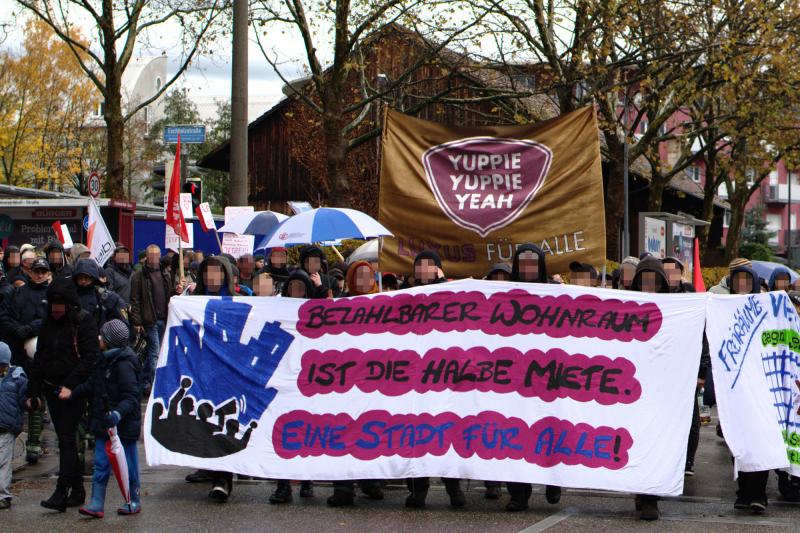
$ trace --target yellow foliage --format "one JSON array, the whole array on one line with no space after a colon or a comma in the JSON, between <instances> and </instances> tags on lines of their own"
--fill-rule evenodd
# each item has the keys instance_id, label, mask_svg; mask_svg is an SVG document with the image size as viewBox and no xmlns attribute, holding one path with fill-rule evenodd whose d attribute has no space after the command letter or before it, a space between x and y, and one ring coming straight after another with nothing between
<instances>
[{"instance_id":1,"label":"yellow foliage","mask_svg":"<svg viewBox=\"0 0 800 533\"><path fill-rule=\"evenodd\" d=\"M48 26L37 20L30 20L25 24L23 48L16 54L7 50L0 52L0 178L0 182L16 185L60 190L68 187L73 176L81 171L84 145L92 129L88 125L93 104L98 100L96 89L89 83L73 55L65 43L56 37Z\"/></svg>"}]
</instances>

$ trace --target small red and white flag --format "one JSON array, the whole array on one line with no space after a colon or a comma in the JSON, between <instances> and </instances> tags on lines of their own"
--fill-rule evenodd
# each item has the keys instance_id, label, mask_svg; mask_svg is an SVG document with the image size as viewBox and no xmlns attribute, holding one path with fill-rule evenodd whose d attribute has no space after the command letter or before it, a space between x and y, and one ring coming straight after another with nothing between
<instances>
[{"instance_id":1,"label":"small red and white flag","mask_svg":"<svg viewBox=\"0 0 800 533\"><path fill-rule=\"evenodd\" d=\"M166 224L172 228L176 235L180 236L182 242L188 242L189 238L180 200L180 178L181 174L180 165L180 135L178 135L176 147L175 159L173 165L170 186L166 207Z\"/></svg>"},{"instance_id":2,"label":"small red and white flag","mask_svg":"<svg viewBox=\"0 0 800 533\"><path fill-rule=\"evenodd\" d=\"M66 250L69 250L74 244L72 239L67 225L60 223L60 219L59 221L55 221L52 225L55 234L59 241Z\"/></svg>"}]
</instances>

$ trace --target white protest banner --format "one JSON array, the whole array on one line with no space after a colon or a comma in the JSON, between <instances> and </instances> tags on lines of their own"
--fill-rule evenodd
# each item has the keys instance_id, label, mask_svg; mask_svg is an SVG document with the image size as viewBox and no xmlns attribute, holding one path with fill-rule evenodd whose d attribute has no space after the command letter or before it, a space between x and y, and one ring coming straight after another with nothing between
<instances>
[{"instance_id":1,"label":"white protest banner","mask_svg":"<svg viewBox=\"0 0 800 533\"><path fill-rule=\"evenodd\" d=\"M165 238L165 248L173 250L177 252L179 249L179 243L180 239L171 226L166 225ZM193 238L193 223L187 222L185 224L189 240L180 242L180 247L184 249L190 249L194 247Z\"/></svg>"},{"instance_id":2,"label":"white protest banner","mask_svg":"<svg viewBox=\"0 0 800 533\"><path fill-rule=\"evenodd\" d=\"M147 459L150 465L176 465L283 479L347 479L433 476L525 482L665 495L680 495L701 347L706 295L655 295L558 285L465 280L355 298L332 299L175 297L171 300L168 324L145 421Z\"/></svg>"},{"instance_id":3,"label":"white protest banner","mask_svg":"<svg viewBox=\"0 0 800 533\"><path fill-rule=\"evenodd\" d=\"M708 306L706 331L711 356L715 391L720 419L726 442L735 458L735 470L749 472L791 467L793 475L800 475L800 376L797 369L800 356L800 320L786 293L781 290L772 293L735 296L711 295Z\"/></svg>"},{"instance_id":4,"label":"white protest banner","mask_svg":"<svg viewBox=\"0 0 800 533\"><path fill-rule=\"evenodd\" d=\"M206 232L212 229L216 231L216 226L210 206L208 202L205 202L200 204L196 210L197 217L201 224L202 229Z\"/></svg>"},{"instance_id":5,"label":"white protest banner","mask_svg":"<svg viewBox=\"0 0 800 533\"><path fill-rule=\"evenodd\" d=\"M101 267L112 256L115 249L115 243L94 200L90 196L88 204L88 224L87 241L90 251L90 257L94 259Z\"/></svg>"},{"instance_id":6,"label":"white protest banner","mask_svg":"<svg viewBox=\"0 0 800 533\"><path fill-rule=\"evenodd\" d=\"M227 224L233 220L238 216L245 213L253 213L256 209L252 206L227 206L224 210L224 224Z\"/></svg>"},{"instance_id":7,"label":"white protest banner","mask_svg":"<svg viewBox=\"0 0 800 533\"><path fill-rule=\"evenodd\" d=\"M253 252L255 235L243 235L231 233L225 233L223 236L221 246L221 253L228 253L237 259L245 254L252 254Z\"/></svg>"},{"instance_id":8,"label":"white protest banner","mask_svg":"<svg viewBox=\"0 0 800 533\"><path fill-rule=\"evenodd\" d=\"M192 195L189 193L180 193L179 197L179 201L182 215L187 222L193 215L192 210Z\"/></svg>"}]
</instances>

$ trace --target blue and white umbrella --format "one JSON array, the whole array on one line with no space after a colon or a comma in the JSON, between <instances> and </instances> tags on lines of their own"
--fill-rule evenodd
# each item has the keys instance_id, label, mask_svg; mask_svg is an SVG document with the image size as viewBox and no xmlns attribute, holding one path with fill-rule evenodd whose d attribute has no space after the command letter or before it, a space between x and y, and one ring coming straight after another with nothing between
<instances>
[{"instance_id":1,"label":"blue and white umbrella","mask_svg":"<svg viewBox=\"0 0 800 533\"><path fill-rule=\"evenodd\" d=\"M269 235L273 229L281 223L289 218L287 215L270 211L255 211L257 212L245 213L238 216L217 230L220 233L232 233L248 235Z\"/></svg>"},{"instance_id":2,"label":"blue and white umbrella","mask_svg":"<svg viewBox=\"0 0 800 533\"><path fill-rule=\"evenodd\" d=\"M392 236L393 234L377 221L368 215L356 210L344 208L319 208L294 215L277 226L255 249L271 248L330 241L342 239L367 239L383 236Z\"/></svg>"},{"instance_id":3,"label":"blue and white umbrella","mask_svg":"<svg viewBox=\"0 0 800 533\"><path fill-rule=\"evenodd\" d=\"M768 261L753 260L751 262L753 270L763 279L768 282L771 276L775 270L780 269L788 272L790 276L790 280L793 284L800 276L798 273L786 266L779 263Z\"/></svg>"}]
</instances>

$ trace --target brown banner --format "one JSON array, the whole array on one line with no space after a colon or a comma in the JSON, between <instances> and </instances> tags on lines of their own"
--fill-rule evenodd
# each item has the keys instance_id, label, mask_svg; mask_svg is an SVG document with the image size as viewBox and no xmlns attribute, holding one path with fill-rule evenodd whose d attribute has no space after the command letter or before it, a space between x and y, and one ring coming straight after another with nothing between
<instances>
[{"instance_id":1,"label":"brown banner","mask_svg":"<svg viewBox=\"0 0 800 533\"><path fill-rule=\"evenodd\" d=\"M530 125L463 128L424 121L392 111L387 113L382 141L382 163L380 183L380 222L395 234L395 238L385 238L379 264L383 271L410 274L414 256L424 249L433 249L442 256L445 275L452 278L483 277L493 263L510 262L517 245L529 242L539 245L546 253L549 273L566 272L571 261L585 262L601 268L605 257L604 204L598 129L593 108L587 107L549 121Z\"/></svg>"}]
</instances>

